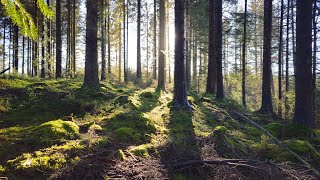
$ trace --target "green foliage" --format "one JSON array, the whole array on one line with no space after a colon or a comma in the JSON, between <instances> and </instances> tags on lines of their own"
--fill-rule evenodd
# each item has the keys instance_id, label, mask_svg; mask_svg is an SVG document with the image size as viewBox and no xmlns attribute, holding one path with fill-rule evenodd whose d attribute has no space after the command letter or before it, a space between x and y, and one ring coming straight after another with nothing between
<instances>
[{"instance_id":1,"label":"green foliage","mask_svg":"<svg viewBox=\"0 0 320 180\"><path fill-rule=\"evenodd\" d=\"M21 33L25 36L29 36L35 40L37 40L37 29L32 17L25 9L23 4L18 0L1 0L0 3L4 6L4 10L7 16L12 20L13 24L19 26L20 28ZM46 4L44 0L37 0L38 7L45 17L50 18L54 16L54 13L52 9Z\"/></svg>"},{"instance_id":2,"label":"green foliage","mask_svg":"<svg viewBox=\"0 0 320 180\"><path fill-rule=\"evenodd\" d=\"M214 132L220 133L221 134L225 134L226 133L228 129L224 126L217 126L214 130Z\"/></svg>"},{"instance_id":3,"label":"green foliage","mask_svg":"<svg viewBox=\"0 0 320 180\"><path fill-rule=\"evenodd\" d=\"M295 124L294 123L287 125L285 128L285 136L289 138L298 138L296 137L302 138L306 138L310 137L310 136L312 132L312 130L300 124Z\"/></svg>"},{"instance_id":4,"label":"green foliage","mask_svg":"<svg viewBox=\"0 0 320 180\"><path fill-rule=\"evenodd\" d=\"M156 151L154 147L149 144L144 144L130 148L130 150L129 151L135 155L138 156L147 157L151 156L149 154L149 152L154 152Z\"/></svg>"},{"instance_id":5,"label":"green foliage","mask_svg":"<svg viewBox=\"0 0 320 180\"><path fill-rule=\"evenodd\" d=\"M285 141L285 142L291 150L297 153L308 153L306 152L310 151L310 144L307 142L302 140L298 140L292 139L293 140L289 140Z\"/></svg>"},{"instance_id":6,"label":"green foliage","mask_svg":"<svg viewBox=\"0 0 320 180\"><path fill-rule=\"evenodd\" d=\"M125 142L140 141L141 136L140 136L139 132L138 132L135 130L131 128L127 127L123 127L116 129L114 132L117 140Z\"/></svg>"}]
</instances>

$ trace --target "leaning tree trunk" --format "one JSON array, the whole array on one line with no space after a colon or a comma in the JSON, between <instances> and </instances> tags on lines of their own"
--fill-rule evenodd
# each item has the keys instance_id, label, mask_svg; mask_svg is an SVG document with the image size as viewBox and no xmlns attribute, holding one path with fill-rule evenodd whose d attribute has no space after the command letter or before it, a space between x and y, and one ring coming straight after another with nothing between
<instances>
[{"instance_id":1,"label":"leaning tree trunk","mask_svg":"<svg viewBox=\"0 0 320 180\"><path fill-rule=\"evenodd\" d=\"M61 29L61 7L60 0L56 0L56 78L58 78L62 77L62 64L61 66L62 60L62 46Z\"/></svg>"},{"instance_id":2,"label":"leaning tree trunk","mask_svg":"<svg viewBox=\"0 0 320 180\"><path fill-rule=\"evenodd\" d=\"M97 23L98 19L97 15L98 9L98 1L96 0L87 0L86 31L86 47L85 68L85 73L84 82L83 86L92 87L98 87L99 85L98 69L97 54Z\"/></svg>"},{"instance_id":3,"label":"leaning tree trunk","mask_svg":"<svg viewBox=\"0 0 320 180\"><path fill-rule=\"evenodd\" d=\"M263 44L263 72L262 93L262 105L260 111L262 113L268 114L272 114L273 112L273 108L271 90L271 50L272 30L272 0L264 0L264 34L263 39L264 37Z\"/></svg>"},{"instance_id":4,"label":"leaning tree trunk","mask_svg":"<svg viewBox=\"0 0 320 180\"><path fill-rule=\"evenodd\" d=\"M165 87L165 66L166 48L166 39L165 35L166 27L165 28L166 21L166 17L165 13L166 11L165 4L165 0L160 0L159 3L160 7L159 11L160 15L159 24L160 29L159 34L159 48L158 55L159 53L159 58L158 63L159 61L158 78L158 88L164 89Z\"/></svg>"},{"instance_id":5,"label":"leaning tree trunk","mask_svg":"<svg viewBox=\"0 0 320 180\"><path fill-rule=\"evenodd\" d=\"M222 56L222 29L223 31L222 25L223 27L222 20L222 0L216 0L216 11L217 9L216 16L216 20L215 18L216 26L216 44L215 42L216 49L216 53L217 71L217 93L216 98L221 99L225 98L224 97L223 77Z\"/></svg>"},{"instance_id":6,"label":"leaning tree trunk","mask_svg":"<svg viewBox=\"0 0 320 180\"><path fill-rule=\"evenodd\" d=\"M186 108L184 107L190 108L190 104L188 103L187 94L186 78L185 69L184 48L184 4L183 0L175 0L175 36L176 34L175 41L175 59L174 80L174 107L181 108Z\"/></svg>"},{"instance_id":7,"label":"leaning tree trunk","mask_svg":"<svg viewBox=\"0 0 320 180\"><path fill-rule=\"evenodd\" d=\"M138 15L137 20L137 79L141 79L142 75L141 68L141 49L140 45L141 37L140 30L141 32L141 0L138 0L138 12L137 17Z\"/></svg>"},{"instance_id":8,"label":"leaning tree trunk","mask_svg":"<svg viewBox=\"0 0 320 180\"><path fill-rule=\"evenodd\" d=\"M296 43L297 41L296 57L295 92L296 90L295 103L295 108L293 122L302 124L310 128L314 128L313 105L313 95L312 91L313 87L312 80L312 16L313 0L297 0L297 24L296 28L297 30Z\"/></svg>"}]
</instances>

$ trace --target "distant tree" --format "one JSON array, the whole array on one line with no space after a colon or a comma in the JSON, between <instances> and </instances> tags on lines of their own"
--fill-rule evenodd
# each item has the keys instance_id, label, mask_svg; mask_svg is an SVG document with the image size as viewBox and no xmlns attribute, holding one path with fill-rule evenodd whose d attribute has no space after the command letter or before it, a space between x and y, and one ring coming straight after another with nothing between
<instances>
[{"instance_id":1,"label":"distant tree","mask_svg":"<svg viewBox=\"0 0 320 180\"><path fill-rule=\"evenodd\" d=\"M262 113L268 114L272 114L273 112L273 108L271 90L271 49L272 29L272 0L264 0L264 32L263 39L264 37L263 44L263 69L262 90L262 103L260 111Z\"/></svg>"},{"instance_id":2,"label":"distant tree","mask_svg":"<svg viewBox=\"0 0 320 180\"><path fill-rule=\"evenodd\" d=\"M175 58L174 79L174 97L173 101L174 103L174 107L179 108L190 108L190 105L187 98L187 91L185 69L184 48L184 1L182 0L175 0L175 36L176 34L175 41Z\"/></svg>"},{"instance_id":3,"label":"distant tree","mask_svg":"<svg viewBox=\"0 0 320 180\"><path fill-rule=\"evenodd\" d=\"M310 128L314 128L313 105L313 97L312 68L312 28L313 4L314 0L297 0L297 13L296 40L297 44L296 55L296 62L295 85L295 90L296 94L295 99L295 106L293 122L302 124Z\"/></svg>"},{"instance_id":4,"label":"distant tree","mask_svg":"<svg viewBox=\"0 0 320 180\"><path fill-rule=\"evenodd\" d=\"M86 46L85 65L85 69L84 84L82 85L89 87L98 87L99 85L98 69L97 54L97 33L98 11L98 1L96 0L87 0L87 5L86 26Z\"/></svg>"}]
</instances>

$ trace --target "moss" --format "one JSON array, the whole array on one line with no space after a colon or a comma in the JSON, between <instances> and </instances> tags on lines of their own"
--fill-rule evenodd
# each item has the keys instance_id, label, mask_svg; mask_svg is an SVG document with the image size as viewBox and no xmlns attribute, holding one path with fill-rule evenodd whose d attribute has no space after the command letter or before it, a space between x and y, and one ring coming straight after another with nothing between
<instances>
[{"instance_id":1,"label":"moss","mask_svg":"<svg viewBox=\"0 0 320 180\"><path fill-rule=\"evenodd\" d=\"M152 99L159 97L155 95L154 92L150 91L144 91L140 93L140 97L151 99Z\"/></svg>"},{"instance_id":2,"label":"moss","mask_svg":"<svg viewBox=\"0 0 320 180\"><path fill-rule=\"evenodd\" d=\"M269 123L269 124L265 126L265 129L270 132L270 133L276 137L280 138L282 134L283 125L279 123Z\"/></svg>"},{"instance_id":3,"label":"moss","mask_svg":"<svg viewBox=\"0 0 320 180\"><path fill-rule=\"evenodd\" d=\"M141 144L143 145L136 146L131 148L129 151L130 152L137 156L147 157L151 156L149 154L149 152L154 152L156 151L154 147L149 144Z\"/></svg>"},{"instance_id":4,"label":"moss","mask_svg":"<svg viewBox=\"0 0 320 180\"><path fill-rule=\"evenodd\" d=\"M27 140L28 141L33 145L37 146L40 145L51 145L57 141L58 141L62 139L73 139L77 137L79 133L79 128L74 122L59 120L53 120L55 121L50 121L42 124L32 130L30 135Z\"/></svg>"},{"instance_id":5,"label":"moss","mask_svg":"<svg viewBox=\"0 0 320 180\"><path fill-rule=\"evenodd\" d=\"M127 127L121 127L123 128L119 128L114 131L116 138L116 139L124 142L128 142L135 141L135 142L140 140L140 134L135 130L131 128Z\"/></svg>"},{"instance_id":6,"label":"moss","mask_svg":"<svg viewBox=\"0 0 320 180\"><path fill-rule=\"evenodd\" d=\"M126 159L126 155L124 153L121 149L118 149L117 154L117 158L122 161L124 161Z\"/></svg>"},{"instance_id":7,"label":"moss","mask_svg":"<svg viewBox=\"0 0 320 180\"><path fill-rule=\"evenodd\" d=\"M262 131L259 130L259 129L249 126L247 128L246 126L245 133L247 134L253 137L253 138L260 137L262 135Z\"/></svg>"},{"instance_id":8,"label":"moss","mask_svg":"<svg viewBox=\"0 0 320 180\"><path fill-rule=\"evenodd\" d=\"M219 134L224 134L229 130L224 126L216 126L214 130L214 132L221 133Z\"/></svg>"},{"instance_id":9,"label":"moss","mask_svg":"<svg viewBox=\"0 0 320 180\"><path fill-rule=\"evenodd\" d=\"M294 124L290 124L285 127L285 136L289 138L306 138L310 137L312 130L300 124L296 124L292 123Z\"/></svg>"},{"instance_id":10,"label":"moss","mask_svg":"<svg viewBox=\"0 0 320 180\"><path fill-rule=\"evenodd\" d=\"M297 153L306 153L310 151L310 144L308 142L301 140L289 140L285 141L285 142L291 150Z\"/></svg>"}]
</instances>

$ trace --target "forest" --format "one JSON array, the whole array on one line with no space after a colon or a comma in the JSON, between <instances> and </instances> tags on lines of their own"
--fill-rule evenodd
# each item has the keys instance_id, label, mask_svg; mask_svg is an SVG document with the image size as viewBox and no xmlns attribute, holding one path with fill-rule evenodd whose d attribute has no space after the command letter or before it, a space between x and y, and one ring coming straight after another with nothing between
<instances>
[{"instance_id":1,"label":"forest","mask_svg":"<svg viewBox=\"0 0 320 180\"><path fill-rule=\"evenodd\" d=\"M190 180L207 179L265 179L280 180L320 179L320 80L319 36L320 26L320 0L0 0L0 179L158 179Z\"/></svg>"}]
</instances>

